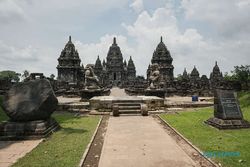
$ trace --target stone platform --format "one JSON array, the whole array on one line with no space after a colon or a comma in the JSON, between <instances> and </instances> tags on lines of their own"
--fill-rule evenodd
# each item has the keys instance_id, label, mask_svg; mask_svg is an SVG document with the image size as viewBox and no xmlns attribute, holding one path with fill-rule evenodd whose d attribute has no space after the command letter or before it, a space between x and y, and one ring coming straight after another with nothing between
<instances>
[{"instance_id":1,"label":"stone platform","mask_svg":"<svg viewBox=\"0 0 250 167\"><path fill-rule=\"evenodd\" d=\"M85 99L85 101L90 99L96 96L105 96L110 94L110 89L82 89L84 90L80 90L80 94L82 99L80 100L84 101Z\"/></svg>"},{"instance_id":2,"label":"stone platform","mask_svg":"<svg viewBox=\"0 0 250 167\"><path fill-rule=\"evenodd\" d=\"M148 110L158 110L163 108L164 106L164 99L154 96L129 96L123 97L105 96L101 96L99 97L94 97L90 99L90 109L95 110L97 110L101 112L111 112L113 104L118 103L124 102L139 103L146 104L148 108Z\"/></svg>"},{"instance_id":3,"label":"stone platform","mask_svg":"<svg viewBox=\"0 0 250 167\"><path fill-rule=\"evenodd\" d=\"M199 101L193 102L191 96L181 97L183 96L171 96L173 97L169 97L165 98L165 100L164 104L165 108L193 108L206 107L210 107L214 105L213 101L213 97L199 97Z\"/></svg>"},{"instance_id":4,"label":"stone platform","mask_svg":"<svg viewBox=\"0 0 250 167\"><path fill-rule=\"evenodd\" d=\"M166 91L164 90L158 89L160 90L156 89L146 89L145 91L145 95L148 96L156 96L162 98L166 97L165 96Z\"/></svg>"},{"instance_id":5,"label":"stone platform","mask_svg":"<svg viewBox=\"0 0 250 167\"><path fill-rule=\"evenodd\" d=\"M214 118L210 118L204 122L209 125L210 125L219 129L237 129L246 128L250 128L250 123L245 120L225 120L213 117Z\"/></svg>"},{"instance_id":6,"label":"stone platform","mask_svg":"<svg viewBox=\"0 0 250 167\"><path fill-rule=\"evenodd\" d=\"M18 122L6 121L1 123L0 126L0 140L12 140L31 139L38 139L46 137L58 129L59 129L59 124L52 118L51 118L47 120L29 121L27 122Z\"/></svg>"}]
</instances>

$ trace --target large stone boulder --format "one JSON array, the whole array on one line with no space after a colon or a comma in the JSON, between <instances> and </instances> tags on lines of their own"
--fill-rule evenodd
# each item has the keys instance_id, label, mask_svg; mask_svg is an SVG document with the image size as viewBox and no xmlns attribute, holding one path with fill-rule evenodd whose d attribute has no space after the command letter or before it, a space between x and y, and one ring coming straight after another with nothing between
<instances>
[{"instance_id":1,"label":"large stone boulder","mask_svg":"<svg viewBox=\"0 0 250 167\"><path fill-rule=\"evenodd\" d=\"M5 96L3 106L4 110L9 117L10 117L11 121L28 121L43 120L47 120L56 109L57 107L58 101L53 91L49 81L45 79L38 79L40 80L35 80L22 83L19 83L15 85L9 90Z\"/></svg>"}]
</instances>

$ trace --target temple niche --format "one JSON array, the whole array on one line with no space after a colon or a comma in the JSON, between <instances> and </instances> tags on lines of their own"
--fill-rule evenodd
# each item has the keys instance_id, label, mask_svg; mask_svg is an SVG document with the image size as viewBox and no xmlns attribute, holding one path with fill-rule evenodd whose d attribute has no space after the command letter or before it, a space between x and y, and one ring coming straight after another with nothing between
<instances>
[{"instance_id":1,"label":"temple niche","mask_svg":"<svg viewBox=\"0 0 250 167\"><path fill-rule=\"evenodd\" d=\"M76 85L81 81L83 80L84 73L83 71L83 67L80 65L81 61L79 57L78 51L76 50L74 45L71 40L71 36L69 36L69 40L62 51L61 52L60 56L58 59L58 67L57 65L58 73L58 82L62 82L64 83Z\"/></svg>"},{"instance_id":2,"label":"temple niche","mask_svg":"<svg viewBox=\"0 0 250 167\"><path fill-rule=\"evenodd\" d=\"M151 60L151 63L154 64L158 64L159 68L160 76L163 81L168 82L172 82L174 78L174 76L173 72L174 68L172 64L173 59L170 54L166 46L163 42L163 40L161 36L160 42L157 46L155 52L154 50L153 56ZM149 79L149 73L151 70L150 68L153 66L149 65L147 72L147 79Z\"/></svg>"}]
</instances>

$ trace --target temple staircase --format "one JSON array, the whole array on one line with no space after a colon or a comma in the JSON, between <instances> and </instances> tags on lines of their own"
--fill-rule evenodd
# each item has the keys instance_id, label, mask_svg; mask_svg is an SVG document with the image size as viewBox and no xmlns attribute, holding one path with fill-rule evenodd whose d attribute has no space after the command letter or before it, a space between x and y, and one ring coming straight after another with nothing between
<instances>
[{"instance_id":1,"label":"temple staircase","mask_svg":"<svg viewBox=\"0 0 250 167\"><path fill-rule=\"evenodd\" d=\"M146 107L141 101L142 100L117 100L113 105L113 116L126 115L141 115L145 116L149 114L148 113Z\"/></svg>"}]
</instances>

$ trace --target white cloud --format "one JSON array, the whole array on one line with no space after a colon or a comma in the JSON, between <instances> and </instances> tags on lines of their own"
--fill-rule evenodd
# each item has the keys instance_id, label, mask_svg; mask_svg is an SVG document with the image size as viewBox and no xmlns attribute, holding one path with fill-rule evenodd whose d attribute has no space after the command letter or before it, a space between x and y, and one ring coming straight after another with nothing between
<instances>
[{"instance_id":1,"label":"white cloud","mask_svg":"<svg viewBox=\"0 0 250 167\"><path fill-rule=\"evenodd\" d=\"M134 54L134 50L130 47L128 45L127 39L126 37L121 35L117 35L113 34L113 35L106 34L105 36L101 37L99 42L96 43L84 44L82 42L78 41L75 42L75 46L79 53L83 64L85 65L88 64L94 64L96 60L98 55L100 56L101 62L104 58L106 62L106 58L108 51L109 48L113 42L113 38L116 37L116 40L118 45L121 49L122 55L123 53L123 58L128 60L129 56L133 55Z\"/></svg>"},{"instance_id":2,"label":"white cloud","mask_svg":"<svg viewBox=\"0 0 250 167\"><path fill-rule=\"evenodd\" d=\"M172 55L175 75L181 73L186 66L190 72L195 64L201 74L209 74L214 66L214 61L217 60L223 72L232 70L234 65L247 64L250 60L249 56L250 36L249 31L250 13L249 0L212 0L208 2L204 0L182 0L180 7L175 1L171 0L164 6L151 8L148 11L146 7L155 2L150 1L134 0L130 6L137 12L132 12L134 20L129 19L121 25L126 29L118 31L120 25L117 25L117 20L112 20L114 18L114 11L123 11L119 14L127 13L129 0L107 0L101 1L97 0L89 1L76 0L73 2L66 0L41 1L27 0L0 0L0 34L1 38L0 47L0 70L11 69L20 72L26 68L32 72L43 72L48 75L52 73L56 74L57 59L67 40L61 39L69 35L73 35L73 42L76 38L75 44L84 65L95 62L98 54L102 60L106 58L109 47L112 43L113 37L117 36L117 42L120 47L125 59L132 55L137 69L137 74L141 74L145 75L147 67L151 60L153 52L160 40L160 36L163 36L163 40ZM101 36L97 42L91 35ZM24 20L29 16L28 22L20 23L20 20ZM16 25L4 23L14 23L18 23ZM107 26L103 28L104 21ZM101 16L105 15L105 20ZM107 33L107 29L112 29ZM184 13L184 17L180 15Z\"/></svg>"},{"instance_id":3,"label":"white cloud","mask_svg":"<svg viewBox=\"0 0 250 167\"><path fill-rule=\"evenodd\" d=\"M223 36L226 38L242 38L247 34L249 40L250 34L249 30L250 28L250 0L210 0L209 2L205 0L182 0L181 6L184 10L187 19L192 20L196 20L202 22L202 24L206 24L214 29L218 34Z\"/></svg>"},{"instance_id":4,"label":"white cloud","mask_svg":"<svg viewBox=\"0 0 250 167\"><path fill-rule=\"evenodd\" d=\"M143 0L134 0L132 4L130 4L130 7L133 8L134 11L138 13L139 13L144 10L144 7Z\"/></svg>"},{"instance_id":5,"label":"white cloud","mask_svg":"<svg viewBox=\"0 0 250 167\"><path fill-rule=\"evenodd\" d=\"M47 75L51 74L56 72L56 67L55 67L57 56L55 50L50 48L46 48L46 51L41 48L34 48L34 47L30 45L25 47L20 48L9 45L8 45L2 41L0 41L0 48L1 62L0 71L5 70L12 70L16 71L20 73L24 71L25 70L27 70L31 72L43 72ZM51 56L51 55L55 55L56 56Z\"/></svg>"},{"instance_id":6,"label":"white cloud","mask_svg":"<svg viewBox=\"0 0 250 167\"><path fill-rule=\"evenodd\" d=\"M183 72L184 67L187 67L190 72L195 64L202 74L210 75L209 74L212 70L215 61L217 60L223 72L232 70L233 66L250 62L250 57L249 59L250 52L247 46L250 43L243 40L222 40L218 41L212 38L206 38L200 33L198 29L192 28L186 28L182 31L178 24L178 20L172 7L168 3L165 8L159 8L154 11L152 15L145 11L139 15L136 21L131 25L122 24L127 29L129 36L136 39L137 43L135 47L135 63L139 70L139 73L145 74L147 66L151 59L154 50L159 42L159 39L162 34L163 39L173 57L173 62L175 75Z\"/></svg>"},{"instance_id":7,"label":"white cloud","mask_svg":"<svg viewBox=\"0 0 250 167\"><path fill-rule=\"evenodd\" d=\"M19 21L21 20L25 20L27 17L24 12L23 9L12 0L1 0L0 3L0 23L3 25L7 23Z\"/></svg>"}]
</instances>

